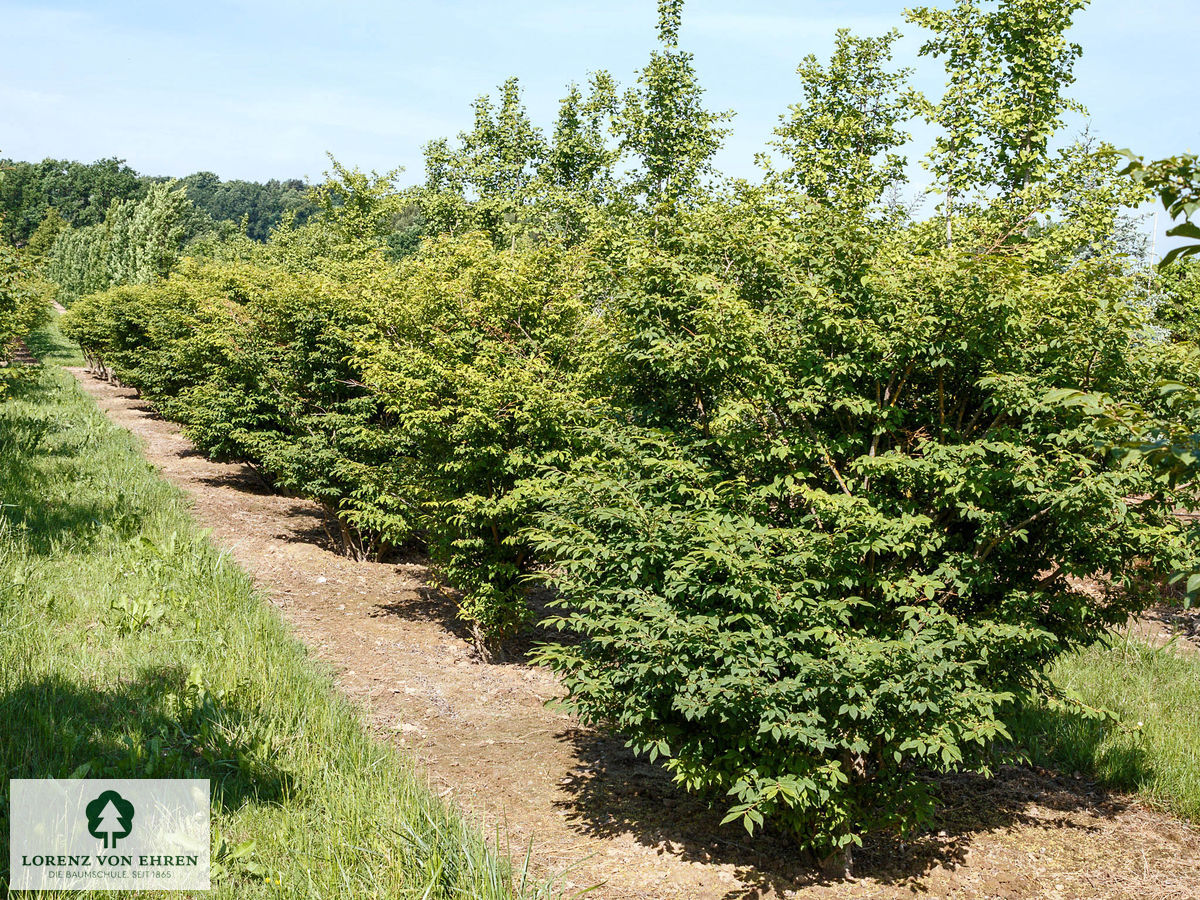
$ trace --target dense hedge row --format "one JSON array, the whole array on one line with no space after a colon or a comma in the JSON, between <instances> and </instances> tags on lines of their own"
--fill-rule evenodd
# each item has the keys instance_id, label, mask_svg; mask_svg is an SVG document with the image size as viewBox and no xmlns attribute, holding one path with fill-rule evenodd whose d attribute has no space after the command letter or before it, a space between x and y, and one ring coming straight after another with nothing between
<instances>
[{"instance_id":1,"label":"dense hedge row","mask_svg":"<svg viewBox=\"0 0 1200 900\"><path fill-rule=\"evenodd\" d=\"M561 598L554 624L574 638L541 647L585 721L613 726L690 788L726 798L732 820L785 827L822 856L848 850L867 828L922 821L928 771L987 770L1012 710L1046 690L1045 665L1145 604L1140 581L1187 566L1196 556L1173 512L1186 497L1160 470L1109 452L1107 426L1081 406L1060 402L1065 389L1097 393L1170 416L1152 386L1164 377L1196 385L1200 356L1187 334L1166 341L1120 236L1116 215L1138 192L1116 176L1111 151L1076 148L1033 161L1005 152L1011 122L998 126L973 182L943 166L954 201L927 222L874 202L895 179L904 79L885 71L888 43L840 36L834 65L805 67L806 98L779 133L784 159L759 185L707 181L724 118L704 111L689 56L674 47L680 3L662 3L661 48L623 99L607 75L568 95L551 142L529 124L511 82L498 109L479 101L474 132L429 147L429 181L407 193L343 168L313 195L323 212L306 226L278 228L264 247L213 243L161 280L94 293L74 304L64 325L97 364L138 388L211 455L250 462L278 487L325 503L351 551L370 556L413 542L427 548L485 642L511 635L529 616L522 594L541 579ZM402 211L432 234L400 264L388 242ZM843 97L875 98L879 118L854 119ZM1100 572L1112 586L1099 600L1080 581ZM1071 54L1049 57L1045 78L1058 77Z\"/></svg>"},{"instance_id":2,"label":"dense hedge row","mask_svg":"<svg viewBox=\"0 0 1200 900\"><path fill-rule=\"evenodd\" d=\"M47 299L53 292L53 287L39 279L19 254L17 250L0 237L0 364L7 364L19 340L44 320L48 312ZM0 379L0 395L5 390L4 382Z\"/></svg>"},{"instance_id":3,"label":"dense hedge row","mask_svg":"<svg viewBox=\"0 0 1200 900\"><path fill-rule=\"evenodd\" d=\"M522 579L537 562L569 607L558 623L586 639L543 650L588 719L613 722L673 768L690 788L730 791L748 820L776 819L825 847L920 807L895 801L920 788L912 767L982 766L1012 704L1039 688L1043 664L1135 610L1143 599L1126 590L1097 603L1075 580L1099 571L1130 578L1140 563L1167 572L1188 553L1171 515L1175 495L1147 469L1107 464L1089 418L1041 402L1050 389L1076 384L1139 400L1157 376L1179 372L1170 355L1147 352L1148 321L1120 299L1132 285L1102 259L1039 275L1018 259L919 245L919 228L827 272L819 259L840 228L773 212L756 198L715 205L679 219L677 236L630 240L616 261L593 249L540 244L500 250L479 233L427 242L415 258L396 268L377 253L306 270L259 263L187 261L166 281L88 296L71 310L67 329L91 354L181 422L206 453L253 463L280 488L318 499L337 515L349 545L363 555L419 540L464 595L462 614L490 637L506 636L526 618Z\"/></svg>"},{"instance_id":4,"label":"dense hedge row","mask_svg":"<svg viewBox=\"0 0 1200 900\"><path fill-rule=\"evenodd\" d=\"M497 252L488 239L476 234L430 242L423 254L397 269L377 253L306 269L248 262L185 261L169 280L150 286L121 286L77 302L64 325L99 367L112 371L181 423L200 448L218 458L249 461L279 488L319 500L335 515L347 550L371 558L414 540L424 543L442 565L446 579L465 593L463 615L489 636L506 636L527 618L519 584L533 560L515 541L529 516L512 494L514 484L561 460L572 439L567 428L577 416L567 383L576 367L587 263L579 254L544 245L517 252Z\"/></svg>"}]
</instances>

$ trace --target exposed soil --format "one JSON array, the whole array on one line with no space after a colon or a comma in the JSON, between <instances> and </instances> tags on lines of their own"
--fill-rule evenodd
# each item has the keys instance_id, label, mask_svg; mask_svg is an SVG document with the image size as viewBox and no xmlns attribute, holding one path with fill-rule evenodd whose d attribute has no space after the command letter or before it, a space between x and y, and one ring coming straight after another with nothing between
<instances>
[{"instance_id":1,"label":"exposed soil","mask_svg":"<svg viewBox=\"0 0 1200 900\"><path fill-rule=\"evenodd\" d=\"M148 459L191 497L197 519L258 583L313 654L333 667L338 683L381 737L409 749L439 792L506 834L518 856L529 843L539 872L568 872L562 880L577 889L599 885L588 897L708 900L742 898L907 898L916 894L939 898L1200 898L1200 831L1125 797L1108 794L1080 779L1041 771L1005 769L993 781L964 777L947 780L938 788L943 800L935 830L909 843L877 838L856 854L854 881L824 880L780 837L747 838L738 826L718 827L719 815L675 789L659 769L635 760L620 742L579 726L568 714L545 705L561 693L551 673L525 664L481 661L455 619L453 603L430 587L428 570L419 558L396 564L354 562L328 548L318 506L269 493L245 466L212 463L199 455L173 424L158 418L128 389L118 388L76 368L73 373L111 419L143 438Z\"/></svg>"},{"instance_id":2,"label":"exposed soil","mask_svg":"<svg viewBox=\"0 0 1200 900\"><path fill-rule=\"evenodd\" d=\"M1170 644L1181 652L1193 653L1200 650L1200 607L1185 608L1163 605L1146 611L1141 617L1130 621L1129 629L1133 634L1155 646L1163 646Z\"/></svg>"},{"instance_id":3,"label":"exposed soil","mask_svg":"<svg viewBox=\"0 0 1200 900\"><path fill-rule=\"evenodd\" d=\"M6 367L12 365L33 365L37 363L37 359L30 351L23 341L18 340L13 347L9 358L0 358L0 367Z\"/></svg>"}]
</instances>

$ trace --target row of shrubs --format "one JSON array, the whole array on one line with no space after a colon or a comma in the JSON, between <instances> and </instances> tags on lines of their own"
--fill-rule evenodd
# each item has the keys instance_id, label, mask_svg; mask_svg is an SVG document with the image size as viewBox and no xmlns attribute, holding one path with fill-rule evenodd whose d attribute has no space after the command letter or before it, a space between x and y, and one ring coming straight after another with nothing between
<instances>
[{"instance_id":1,"label":"row of shrubs","mask_svg":"<svg viewBox=\"0 0 1200 900\"><path fill-rule=\"evenodd\" d=\"M1064 384L1144 401L1152 383L1195 365L1195 346L1155 341L1145 313L1127 302L1132 282L1103 257L1041 272L1013 253L979 255L968 232L954 250L917 225L880 241L834 217L780 207L781 196L748 195L718 200L646 233L569 246L545 239L502 248L482 232L427 240L414 257L397 266L376 249L298 259L293 232L246 260L188 259L166 280L89 295L71 308L64 326L94 360L140 391L213 457L248 461L278 488L318 500L332 512L353 552L369 557L415 543L427 548L483 640L504 639L527 621L530 575L551 582L565 606L552 623L582 639L543 647L539 656L562 673L578 710L590 721L613 723L691 788L733 794L732 813L752 825L772 818L827 852L857 838L863 830L920 812L918 770L987 766L1008 710L1040 689L1044 664L1140 607L1137 592L1115 591L1097 603L1077 580L1100 571L1130 585L1138 567L1177 569L1190 550L1171 513L1178 498L1147 468L1106 459L1099 430L1085 414L1043 401Z\"/></svg>"},{"instance_id":2,"label":"row of shrubs","mask_svg":"<svg viewBox=\"0 0 1200 900\"><path fill-rule=\"evenodd\" d=\"M47 318L48 311L48 298L54 295L54 286L43 280L33 271L15 248L0 237L0 365L6 366L18 348L19 342ZM0 397L5 391L5 379L0 376Z\"/></svg>"},{"instance_id":3,"label":"row of shrubs","mask_svg":"<svg viewBox=\"0 0 1200 900\"><path fill-rule=\"evenodd\" d=\"M428 182L406 193L341 166L312 196L322 213L300 228L285 222L263 246L241 239L194 244L166 278L85 295L64 323L95 364L139 390L214 457L247 461L279 488L324 503L351 553L380 557L408 544L426 548L483 644L503 642L531 619L525 592L547 583L559 604L546 625L571 637L541 644L535 657L558 671L582 719L617 730L687 787L715 797L750 830L771 822L826 858L843 858L868 828L913 826L928 816L930 772L989 769L1014 711L1048 692L1046 665L1144 606L1154 577L1195 568L1196 548L1174 512L1191 497L1143 455L1114 452L1113 422L1078 400L1084 395L1178 421L1158 382L1197 386L1200 358L1186 317L1166 320L1147 298L1163 283L1137 264L1117 214L1141 201L1142 189L1119 178L1112 149L1077 145L1054 155L1003 118L971 126L930 155L947 200L934 220L919 221L883 199L902 177L900 119L921 108L950 130L963 127L955 105L923 106L886 65L891 40L840 36L828 71L810 60L800 70L807 97L777 133L779 156L758 184L711 181L726 117L705 111L690 56L676 48L681 2L660 2L660 48L623 96L603 72L565 98L551 142L527 121L515 81L476 104L474 131L427 148ZM1037 75L1050 103L1031 133L1053 132L1069 103L1057 93L1076 49L1056 39L1070 15L1028 25L1059 55ZM1013 43L969 43L948 64L959 79L1012 71ZM951 44L973 33L974 5L929 20ZM1005 4L987 19L1002 37L1029 7ZM1097 599L1082 581L1099 574L1110 588ZM976 163L961 171L962 146Z\"/></svg>"},{"instance_id":4,"label":"row of shrubs","mask_svg":"<svg viewBox=\"0 0 1200 900\"><path fill-rule=\"evenodd\" d=\"M186 260L169 279L154 285L126 285L86 297L72 308L63 325L99 369L111 372L184 425L197 447L217 458L249 461L277 488L317 500L328 508L348 551L361 558L378 558L403 545L420 542L440 562L446 580L464 593L463 615L490 638L509 635L528 617L519 593L532 561L515 538L528 517L512 489L565 455L570 424L581 415L568 402L585 311L583 266L577 255L543 247L520 252L497 252L483 235L429 242L426 252L399 270L377 253L302 269L240 261Z\"/></svg>"}]
</instances>

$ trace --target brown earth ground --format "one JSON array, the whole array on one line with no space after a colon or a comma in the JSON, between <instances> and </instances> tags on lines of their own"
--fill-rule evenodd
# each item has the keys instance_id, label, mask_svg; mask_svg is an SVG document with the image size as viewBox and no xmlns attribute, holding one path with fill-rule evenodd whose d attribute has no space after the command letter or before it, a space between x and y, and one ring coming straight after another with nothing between
<instances>
[{"instance_id":1,"label":"brown earth ground","mask_svg":"<svg viewBox=\"0 0 1200 900\"><path fill-rule=\"evenodd\" d=\"M1075 777L1025 769L1005 769L993 781L964 777L944 782L936 829L910 842L875 838L856 854L854 881L824 880L782 839L767 835L749 839L736 826L718 827L719 816L674 788L660 770L635 760L621 743L580 726L570 715L545 705L561 693L550 672L518 662L482 662L455 619L453 602L434 590L421 559L389 564L354 562L328 548L319 508L310 503L269 493L245 466L212 463L198 454L175 425L158 418L128 389L118 388L78 368L72 372L110 418L144 440L148 459L191 498L196 517L253 577L315 656L332 666L341 689L356 703L378 736L408 750L424 768L437 791L507 835L515 854L530 844L538 872L556 874L573 891L598 884L588 897L711 900L866 898L1138 898L1200 898L1200 830ZM1162 619L1151 628L1174 627Z\"/></svg>"}]
</instances>

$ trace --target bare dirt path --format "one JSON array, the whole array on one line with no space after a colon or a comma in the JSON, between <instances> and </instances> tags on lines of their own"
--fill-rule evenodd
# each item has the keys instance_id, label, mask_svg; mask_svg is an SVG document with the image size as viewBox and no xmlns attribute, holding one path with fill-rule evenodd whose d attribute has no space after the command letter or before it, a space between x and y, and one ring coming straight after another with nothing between
<instances>
[{"instance_id":1,"label":"bare dirt path","mask_svg":"<svg viewBox=\"0 0 1200 900\"><path fill-rule=\"evenodd\" d=\"M1128 799L1105 794L1080 780L1012 768L991 782L962 777L943 784L938 829L907 844L880 838L857 853L855 882L823 882L781 838L748 838L675 789L659 770L635 761L619 742L598 736L544 703L560 693L551 674L528 665L479 661L455 622L453 605L429 587L428 571L419 559L402 564L355 563L324 547L321 513L313 504L266 493L247 467L209 462L197 453L174 425L155 416L134 394L74 368L73 373L111 419L143 438L147 458L191 498L197 520L254 578L315 656L333 666L339 686L358 704L377 735L410 750L438 790L508 835L517 854L531 841L538 871L553 873L574 865L565 879L577 888L599 885L588 897L675 900L898 898L919 894L939 898L1135 898L1145 900L1200 898L1200 832Z\"/></svg>"}]
</instances>

